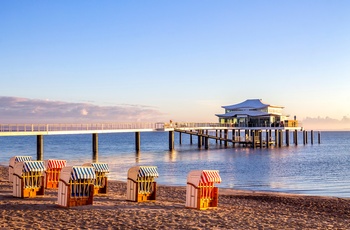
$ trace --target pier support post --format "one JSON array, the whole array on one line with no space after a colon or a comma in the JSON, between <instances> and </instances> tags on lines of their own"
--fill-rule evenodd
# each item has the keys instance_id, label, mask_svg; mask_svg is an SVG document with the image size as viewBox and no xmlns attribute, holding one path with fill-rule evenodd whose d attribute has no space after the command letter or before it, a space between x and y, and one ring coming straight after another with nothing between
<instances>
[{"instance_id":1,"label":"pier support post","mask_svg":"<svg viewBox=\"0 0 350 230\"><path fill-rule=\"evenodd\" d=\"M218 130L216 130L216 145L218 142L218 138L217 140L218 134Z\"/></svg>"},{"instance_id":2,"label":"pier support post","mask_svg":"<svg viewBox=\"0 0 350 230\"><path fill-rule=\"evenodd\" d=\"M235 139L236 131L234 128L232 131L232 146L234 149L235 145Z\"/></svg>"},{"instance_id":3,"label":"pier support post","mask_svg":"<svg viewBox=\"0 0 350 230\"><path fill-rule=\"evenodd\" d=\"M262 129L261 131L260 129L259 134L260 148L263 148L263 140Z\"/></svg>"},{"instance_id":4,"label":"pier support post","mask_svg":"<svg viewBox=\"0 0 350 230\"><path fill-rule=\"evenodd\" d=\"M255 139L256 141L255 132L253 129L252 131L252 146L255 150L256 146L256 142Z\"/></svg>"},{"instance_id":5,"label":"pier support post","mask_svg":"<svg viewBox=\"0 0 350 230\"><path fill-rule=\"evenodd\" d=\"M194 135L190 134L190 143L192 146L193 142L193 136Z\"/></svg>"},{"instance_id":6,"label":"pier support post","mask_svg":"<svg viewBox=\"0 0 350 230\"><path fill-rule=\"evenodd\" d=\"M296 129L294 132L294 143L297 147L298 143L298 132Z\"/></svg>"},{"instance_id":7,"label":"pier support post","mask_svg":"<svg viewBox=\"0 0 350 230\"><path fill-rule=\"evenodd\" d=\"M318 144L321 144L321 132L318 132Z\"/></svg>"},{"instance_id":8,"label":"pier support post","mask_svg":"<svg viewBox=\"0 0 350 230\"><path fill-rule=\"evenodd\" d=\"M220 145L222 145L222 130L220 130Z\"/></svg>"},{"instance_id":9,"label":"pier support post","mask_svg":"<svg viewBox=\"0 0 350 230\"><path fill-rule=\"evenodd\" d=\"M315 131L311 130L311 135L310 140L311 138L311 143L313 146L314 142L314 132Z\"/></svg>"},{"instance_id":10,"label":"pier support post","mask_svg":"<svg viewBox=\"0 0 350 230\"><path fill-rule=\"evenodd\" d=\"M269 148L269 132L270 131L266 130L266 148Z\"/></svg>"},{"instance_id":11,"label":"pier support post","mask_svg":"<svg viewBox=\"0 0 350 230\"><path fill-rule=\"evenodd\" d=\"M97 133L93 133L92 136L92 147L93 151L92 162L98 162L98 135Z\"/></svg>"},{"instance_id":12,"label":"pier support post","mask_svg":"<svg viewBox=\"0 0 350 230\"><path fill-rule=\"evenodd\" d=\"M286 146L289 146L290 144L290 131L288 130L286 130Z\"/></svg>"},{"instance_id":13,"label":"pier support post","mask_svg":"<svg viewBox=\"0 0 350 230\"><path fill-rule=\"evenodd\" d=\"M276 128L275 133L275 145L277 148L279 143L277 142L279 142L278 139L278 131Z\"/></svg>"},{"instance_id":14,"label":"pier support post","mask_svg":"<svg viewBox=\"0 0 350 230\"><path fill-rule=\"evenodd\" d=\"M226 128L224 131L224 140L225 138L224 145L226 149L228 146L228 140L227 142L228 138L228 131Z\"/></svg>"},{"instance_id":15,"label":"pier support post","mask_svg":"<svg viewBox=\"0 0 350 230\"><path fill-rule=\"evenodd\" d=\"M278 146L281 147L282 147L283 143L283 130L279 130L278 134L279 133L278 137L279 136Z\"/></svg>"},{"instance_id":16,"label":"pier support post","mask_svg":"<svg viewBox=\"0 0 350 230\"><path fill-rule=\"evenodd\" d=\"M135 148L136 152L139 152L140 150L140 141L141 143L140 138L140 132L135 132Z\"/></svg>"},{"instance_id":17,"label":"pier support post","mask_svg":"<svg viewBox=\"0 0 350 230\"><path fill-rule=\"evenodd\" d=\"M37 135L37 160L43 161L42 160L44 159L43 154L44 154L43 145L43 135Z\"/></svg>"},{"instance_id":18,"label":"pier support post","mask_svg":"<svg viewBox=\"0 0 350 230\"><path fill-rule=\"evenodd\" d=\"M183 133L179 132L179 143L181 146L182 142L182 134Z\"/></svg>"},{"instance_id":19,"label":"pier support post","mask_svg":"<svg viewBox=\"0 0 350 230\"><path fill-rule=\"evenodd\" d=\"M173 150L174 148L174 138L175 140L174 135L174 131L169 131L169 150Z\"/></svg>"},{"instance_id":20,"label":"pier support post","mask_svg":"<svg viewBox=\"0 0 350 230\"><path fill-rule=\"evenodd\" d=\"M205 138L205 149L209 149L209 138L207 135Z\"/></svg>"},{"instance_id":21,"label":"pier support post","mask_svg":"<svg viewBox=\"0 0 350 230\"><path fill-rule=\"evenodd\" d=\"M305 139L307 145L308 143L308 133L309 132L305 131Z\"/></svg>"},{"instance_id":22,"label":"pier support post","mask_svg":"<svg viewBox=\"0 0 350 230\"><path fill-rule=\"evenodd\" d=\"M198 130L198 148L201 148L202 146L202 139L201 130Z\"/></svg>"},{"instance_id":23,"label":"pier support post","mask_svg":"<svg viewBox=\"0 0 350 230\"><path fill-rule=\"evenodd\" d=\"M306 145L306 132L307 131L303 130L303 144Z\"/></svg>"}]
</instances>

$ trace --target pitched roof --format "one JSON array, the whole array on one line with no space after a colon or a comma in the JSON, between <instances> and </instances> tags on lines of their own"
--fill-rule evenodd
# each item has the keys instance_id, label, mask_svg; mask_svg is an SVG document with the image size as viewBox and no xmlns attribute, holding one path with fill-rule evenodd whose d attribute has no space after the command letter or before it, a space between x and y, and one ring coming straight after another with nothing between
<instances>
[{"instance_id":1,"label":"pitched roof","mask_svg":"<svg viewBox=\"0 0 350 230\"><path fill-rule=\"evenodd\" d=\"M269 104L263 103L261 99L249 99L245 101L240 103L226 106L222 106L222 108L229 109L229 110L246 109L260 109L265 108L270 106L271 107L284 108L281 106L274 106Z\"/></svg>"},{"instance_id":2,"label":"pitched roof","mask_svg":"<svg viewBox=\"0 0 350 230\"><path fill-rule=\"evenodd\" d=\"M252 117L259 116L267 116L271 115L270 113L258 111L250 111L246 110L248 111L232 111L228 113L222 114L216 114L216 116L221 117L229 117L242 116L246 116L244 115Z\"/></svg>"}]
</instances>

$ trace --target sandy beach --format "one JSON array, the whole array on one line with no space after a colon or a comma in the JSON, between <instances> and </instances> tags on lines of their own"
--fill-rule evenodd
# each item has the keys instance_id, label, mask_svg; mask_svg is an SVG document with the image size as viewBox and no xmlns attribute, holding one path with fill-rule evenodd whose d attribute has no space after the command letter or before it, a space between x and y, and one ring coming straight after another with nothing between
<instances>
[{"instance_id":1,"label":"sandy beach","mask_svg":"<svg viewBox=\"0 0 350 230\"><path fill-rule=\"evenodd\" d=\"M218 208L203 211L185 208L185 187L164 186L158 185L157 201L139 203L126 201L126 182L109 181L108 195L94 196L94 204L92 205L69 208L57 207L57 190L46 190L45 195L34 198L26 199L17 198L12 196L12 184L8 180L8 167L0 166L0 229L7 229L350 229L350 199L296 195L276 193L269 193L246 191L241 191L229 189L219 189L219 203Z\"/></svg>"}]
</instances>

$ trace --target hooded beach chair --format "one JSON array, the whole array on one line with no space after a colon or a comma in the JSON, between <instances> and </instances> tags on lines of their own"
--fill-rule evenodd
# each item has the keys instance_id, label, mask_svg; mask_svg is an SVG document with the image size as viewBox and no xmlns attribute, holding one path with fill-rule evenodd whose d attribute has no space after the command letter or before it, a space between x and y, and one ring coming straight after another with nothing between
<instances>
[{"instance_id":1,"label":"hooded beach chair","mask_svg":"<svg viewBox=\"0 0 350 230\"><path fill-rule=\"evenodd\" d=\"M67 207L87 205L92 205L93 203L94 188L95 172L93 167L83 166L70 166L68 167L64 167L61 171L59 183L58 188L58 205L63 207Z\"/></svg>"},{"instance_id":2,"label":"hooded beach chair","mask_svg":"<svg viewBox=\"0 0 350 230\"><path fill-rule=\"evenodd\" d=\"M94 185L94 195L101 194L107 194L108 179L106 174L109 173L109 167L107 163L86 163L82 166L89 166L93 167L95 171L96 177Z\"/></svg>"},{"instance_id":3,"label":"hooded beach chair","mask_svg":"<svg viewBox=\"0 0 350 230\"><path fill-rule=\"evenodd\" d=\"M23 162L18 162L14 165L13 182L13 196L18 197L25 198L36 197L36 195L44 195L45 190L44 185L44 177L45 167L43 161L21 161Z\"/></svg>"},{"instance_id":4,"label":"hooded beach chair","mask_svg":"<svg viewBox=\"0 0 350 230\"><path fill-rule=\"evenodd\" d=\"M57 189L61 171L63 167L65 167L67 162L66 160L62 160L50 159L45 161L44 160L46 169L45 176L45 188L50 188Z\"/></svg>"},{"instance_id":5,"label":"hooded beach chair","mask_svg":"<svg viewBox=\"0 0 350 230\"><path fill-rule=\"evenodd\" d=\"M189 172L187 179L186 194L186 208L193 208L203 210L210 208L216 208L218 205L218 188L213 185L221 182L221 178L218 170L196 170Z\"/></svg>"},{"instance_id":6,"label":"hooded beach chair","mask_svg":"<svg viewBox=\"0 0 350 230\"><path fill-rule=\"evenodd\" d=\"M28 161L32 161L32 157L30 156L14 156L10 158L9 165L9 182L13 182L13 175L14 165L18 162Z\"/></svg>"},{"instance_id":7,"label":"hooded beach chair","mask_svg":"<svg viewBox=\"0 0 350 230\"><path fill-rule=\"evenodd\" d=\"M127 188L127 200L132 201L139 202L155 200L156 198L156 185L155 178L159 176L156 166L136 166L128 169Z\"/></svg>"}]
</instances>

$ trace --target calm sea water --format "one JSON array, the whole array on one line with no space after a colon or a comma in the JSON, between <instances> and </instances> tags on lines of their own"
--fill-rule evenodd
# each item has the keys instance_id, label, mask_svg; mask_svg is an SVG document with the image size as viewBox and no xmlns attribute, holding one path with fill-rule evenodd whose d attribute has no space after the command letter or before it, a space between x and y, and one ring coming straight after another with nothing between
<instances>
[{"instance_id":1,"label":"calm sea water","mask_svg":"<svg viewBox=\"0 0 350 230\"><path fill-rule=\"evenodd\" d=\"M168 132L150 132L141 134L141 151L136 155L134 141L134 133L99 134L99 161L108 163L111 171L108 178L126 181L128 168L137 165L157 165L160 176L156 179L158 184L175 185L186 185L188 171L199 169L212 169L219 170L223 181L217 187L264 191L271 191L313 195L344 197L350 197L350 132L321 132L321 144L318 144L315 136L314 144L303 145L300 132L299 145L287 147L266 149L236 148L225 148L215 141L211 141L209 150L197 148L197 138L193 137L193 145L190 145L189 135L182 135L182 145L179 145L177 133L175 137L175 151L168 151ZM87 162L91 162L92 156L92 135L53 135L44 137L44 159L66 159L69 165L80 165ZM19 137L0 137L0 165L8 165L10 157L17 155L29 155L36 159L36 136L21 136Z\"/></svg>"}]
</instances>

